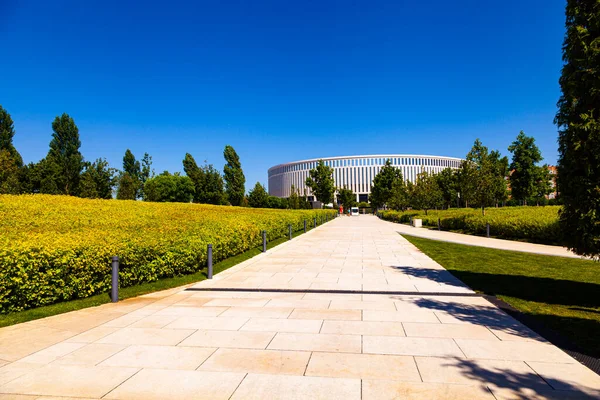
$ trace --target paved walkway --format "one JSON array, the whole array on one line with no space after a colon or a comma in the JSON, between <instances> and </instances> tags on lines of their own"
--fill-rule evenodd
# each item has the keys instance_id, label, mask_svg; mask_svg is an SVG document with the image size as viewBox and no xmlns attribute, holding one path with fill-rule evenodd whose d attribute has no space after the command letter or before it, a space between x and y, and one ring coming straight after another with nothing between
<instances>
[{"instance_id":1,"label":"paved walkway","mask_svg":"<svg viewBox=\"0 0 600 400\"><path fill-rule=\"evenodd\" d=\"M425 228L415 228L408 225L389 222L390 221L384 221L388 224L392 225L394 230L401 234L405 234L419 237L429 239L461 244L505 250L531 253L545 255L557 256L573 258L583 258L564 247L547 245L484 237L437 230Z\"/></svg>"},{"instance_id":2,"label":"paved walkway","mask_svg":"<svg viewBox=\"0 0 600 400\"><path fill-rule=\"evenodd\" d=\"M63 396L98 399L366 399L576 399L600 397L600 377L480 297L472 295L469 289L396 233L395 226L369 216L338 219L203 282L194 285L195 291L176 289L0 329L0 399L49 399ZM299 292L243 291L256 288Z\"/></svg>"}]
</instances>

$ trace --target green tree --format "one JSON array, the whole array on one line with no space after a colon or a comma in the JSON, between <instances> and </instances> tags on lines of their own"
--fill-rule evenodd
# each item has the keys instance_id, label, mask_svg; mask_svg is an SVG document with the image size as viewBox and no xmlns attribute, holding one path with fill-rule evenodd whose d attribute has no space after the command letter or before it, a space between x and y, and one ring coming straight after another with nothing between
<instances>
[{"instance_id":1,"label":"green tree","mask_svg":"<svg viewBox=\"0 0 600 400\"><path fill-rule=\"evenodd\" d=\"M14 126L13 121L9 113L0 105L0 150L6 150L18 168L22 167L23 165L22 157L16 149L13 144L13 138L15 134Z\"/></svg>"},{"instance_id":2,"label":"green tree","mask_svg":"<svg viewBox=\"0 0 600 400\"><path fill-rule=\"evenodd\" d=\"M264 186L259 182L257 182L252 190L248 193L248 203L250 207L257 208L267 208L269 204L269 196Z\"/></svg>"},{"instance_id":3,"label":"green tree","mask_svg":"<svg viewBox=\"0 0 600 400\"><path fill-rule=\"evenodd\" d=\"M267 206L268 208L279 209L284 209L288 208L288 203L287 199L269 195L268 197Z\"/></svg>"},{"instance_id":4,"label":"green tree","mask_svg":"<svg viewBox=\"0 0 600 400\"><path fill-rule=\"evenodd\" d=\"M506 196L506 176L508 160L506 157L501 157L498 151L489 152L487 147L483 145L479 139L476 139L472 148L466 156L466 163L470 164L468 168L473 184L472 199L477 206L481 207L483 216L485 213L485 208L497 204L501 197Z\"/></svg>"},{"instance_id":5,"label":"green tree","mask_svg":"<svg viewBox=\"0 0 600 400\"><path fill-rule=\"evenodd\" d=\"M131 149L126 149L123 159L123 167L122 176L127 175L128 177L124 181L126 185L128 185L126 192L129 197L130 184L129 180L133 181L134 193L133 198L128 197L124 199L134 199L141 198L142 196L141 170L141 166L140 162L136 159L134 155L130 150Z\"/></svg>"},{"instance_id":6,"label":"green tree","mask_svg":"<svg viewBox=\"0 0 600 400\"><path fill-rule=\"evenodd\" d=\"M166 171L159 175L151 178L146 183L144 192L145 196L144 200L154 202L179 202L188 203L192 201L194 193L194 185L191 179L187 176L182 176L177 173L175 174L171 174Z\"/></svg>"},{"instance_id":7,"label":"green tree","mask_svg":"<svg viewBox=\"0 0 600 400\"><path fill-rule=\"evenodd\" d=\"M385 164L374 178L370 198L369 198L371 205L375 208L380 208L386 205L392 194L392 185L397 180L403 180L402 173L400 169L392 166L391 160L387 159Z\"/></svg>"},{"instance_id":8,"label":"green tree","mask_svg":"<svg viewBox=\"0 0 600 400\"><path fill-rule=\"evenodd\" d=\"M394 210L400 210L405 211L410 205L410 198L408 188L406 182L402 179L395 179L392 184L391 194L389 199L387 203L390 208Z\"/></svg>"},{"instance_id":9,"label":"green tree","mask_svg":"<svg viewBox=\"0 0 600 400\"><path fill-rule=\"evenodd\" d=\"M324 164L323 160L318 160L316 167L310 170L305 182L306 186L310 188L317 200L324 204L328 204L333 202L335 189L333 174L333 170L334 169Z\"/></svg>"},{"instance_id":10,"label":"green tree","mask_svg":"<svg viewBox=\"0 0 600 400\"><path fill-rule=\"evenodd\" d=\"M55 188L58 193L72 195L77 193L80 175L84 166L83 157L79 150L81 144L78 129L73 119L65 113L58 117L56 117L52 124L53 133L49 151L45 162L55 165L50 167L53 173L49 175L45 175L45 180L51 180L54 182L47 182L46 189L42 188L45 193L55 192Z\"/></svg>"},{"instance_id":11,"label":"green tree","mask_svg":"<svg viewBox=\"0 0 600 400\"><path fill-rule=\"evenodd\" d=\"M292 184L291 186L290 195L288 198L288 207L291 209L300 209L300 201L299 190Z\"/></svg>"},{"instance_id":12,"label":"green tree","mask_svg":"<svg viewBox=\"0 0 600 400\"><path fill-rule=\"evenodd\" d=\"M474 200L477 182L477 171L476 166L472 161L462 160L459 168L456 172L457 185L457 196L459 196L460 201L465 207L469 207L469 203Z\"/></svg>"},{"instance_id":13,"label":"green tree","mask_svg":"<svg viewBox=\"0 0 600 400\"><path fill-rule=\"evenodd\" d=\"M206 165L202 167L198 167L197 163L191 154L186 153L183 163L184 171L194 184L195 192L193 201L197 203L213 204L217 205L226 204L226 197L224 191L224 183L221 174L211 165Z\"/></svg>"},{"instance_id":14,"label":"green tree","mask_svg":"<svg viewBox=\"0 0 600 400\"><path fill-rule=\"evenodd\" d=\"M534 195L536 191L536 180L539 176L540 172L537 165L542 159L541 153L539 149L535 144L535 138L526 136L521 130L516 139L508 148L512 155L512 160L510 166L512 173L510 176L511 194L514 199L522 201L526 204L526 200Z\"/></svg>"},{"instance_id":15,"label":"green tree","mask_svg":"<svg viewBox=\"0 0 600 400\"><path fill-rule=\"evenodd\" d=\"M559 82L562 91L555 120L559 130L558 188L563 204L560 221L567 246L580 255L600 257L600 129L598 104L600 104L600 8L596 0L568 0L566 7L566 34L563 47L563 58L564 64Z\"/></svg>"},{"instance_id":16,"label":"green tree","mask_svg":"<svg viewBox=\"0 0 600 400\"><path fill-rule=\"evenodd\" d=\"M446 168L435 175L436 182L441 192L442 197L443 201L443 207L447 209L454 205L458 198L457 194L459 185L458 184L458 175L452 168Z\"/></svg>"},{"instance_id":17,"label":"green tree","mask_svg":"<svg viewBox=\"0 0 600 400\"><path fill-rule=\"evenodd\" d=\"M551 180L552 178L547 163L542 166L536 166L536 173L534 179L534 189L533 194L531 199L538 205L542 202L545 203L547 195L552 192Z\"/></svg>"},{"instance_id":18,"label":"green tree","mask_svg":"<svg viewBox=\"0 0 600 400\"><path fill-rule=\"evenodd\" d=\"M0 149L0 194L19 194L21 190L19 179L20 179L19 168L11 153L6 149Z\"/></svg>"},{"instance_id":19,"label":"green tree","mask_svg":"<svg viewBox=\"0 0 600 400\"><path fill-rule=\"evenodd\" d=\"M108 162L104 159L100 158L92 163L86 162L85 165L85 170L81 175L79 194L80 197L92 198L111 199L112 197L113 189L116 183L116 169L110 168Z\"/></svg>"},{"instance_id":20,"label":"green tree","mask_svg":"<svg viewBox=\"0 0 600 400\"><path fill-rule=\"evenodd\" d=\"M117 193L117 199L122 200L135 200L136 196L137 182L133 179L129 173L125 172L121 174L119 179Z\"/></svg>"},{"instance_id":21,"label":"green tree","mask_svg":"<svg viewBox=\"0 0 600 400\"><path fill-rule=\"evenodd\" d=\"M194 185L195 189L195 194L193 200L196 203L200 203L200 196L204 182L204 178L202 170L198 166L194 158L190 153L186 153L183 162L183 168L185 173L192 181Z\"/></svg>"},{"instance_id":22,"label":"green tree","mask_svg":"<svg viewBox=\"0 0 600 400\"><path fill-rule=\"evenodd\" d=\"M152 167L152 157L148 153L144 153L144 155L141 161L139 177L138 178L140 187L139 192L139 197L143 198L144 194L144 186L147 180L155 175L154 169Z\"/></svg>"},{"instance_id":23,"label":"green tree","mask_svg":"<svg viewBox=\"0 0 600 400\"><path fill-rule=\"evenodd\" d=\"M242 204L245 194L245 178L238 155L232 146L226 144L224 151L224 156L226 163L224 167L225 190L229 201L233 206L239 206Z\"/></svg>"},{"instance_id":24,"label":"green tree","mask_svg":"<svg viewBox=\"0 0 600 400\"><path fill-rule=\"evenodd\" d=\"M337 195L338 204L343 206L344 211L348 212L350 209L356 205L356 194L350 189L346 187L338 189L338 197Z\"/></svg>"},{"instance_id":25,"label":"green tree","mask_svg":"<svg viewBox=\"0 0 600 400\"><path fill-rule=\"evenodd\" d=\"M414 208L423 209L427 215L429 209L439 208L443 203L442 193L438 185L434 175L423 170L421 173L417 174L416 184L412 186L411 203Z\"/></svg>"}]
</instances>

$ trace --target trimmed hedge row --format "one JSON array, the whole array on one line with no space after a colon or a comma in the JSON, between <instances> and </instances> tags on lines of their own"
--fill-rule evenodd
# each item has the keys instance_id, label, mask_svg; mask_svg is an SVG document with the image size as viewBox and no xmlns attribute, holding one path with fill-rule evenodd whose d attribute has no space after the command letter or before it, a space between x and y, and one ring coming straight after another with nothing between
<instances>
[{"instance_id":1,"label":"trimmed hedge row","mask_svg":"<svg viewBox=\"0 0 600 400\"><path fill-rule=\"evenodd\" d=\"M320 219L331 218L337 212L330 210L274 210L192 204L82 199L68 196L28 195L18 196L0 195L0 313L8 313L110 291L110 258L117 254L120 258L120 286L125 287L169 277L193 273L206 267L207 244L213 244L213 260L217 262L261 245L261 230L267 230L268 241L288 235L288 224L292 224L295 230L302 230L304 219L311 227L314 216Z\"/></svg>"},{"instance_id":2,"label":"trimmed hedge row","mask_svg":"<svg viewBox=\"0 0 600 400\"><path fill-rule=\"evenodd\" d=\"M379 213L382 219L400 223L409 223L411 218L421 218L424 226L437 227L439 217L442 230L458 231L469 234L486 236L486 224L490 223L490 232L492 237L514 240L522 240L530 242L556 245L560 245L562 241L562 235L558 220L559 206L548 206L542 207L527 206L521 207L488 208L484 217L479 209L455 209L435 211L431 209L426 216L423 211L409 211L403 212L388 210Z\"/></svg>"}]
</instances>

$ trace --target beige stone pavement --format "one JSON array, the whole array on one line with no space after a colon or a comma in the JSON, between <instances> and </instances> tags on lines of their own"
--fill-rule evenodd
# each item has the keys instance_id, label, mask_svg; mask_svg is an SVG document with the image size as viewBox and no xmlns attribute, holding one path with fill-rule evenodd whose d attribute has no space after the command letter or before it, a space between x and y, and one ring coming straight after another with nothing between
<instances>
[{"instance_id":1,"label":"beige stone pavement","mask_svg":"<svg viewBox=\"0 0 600 400\"><path fill-rule=\"evenodd\" d=\"M479 296L468 296L472 291L400 236L392 225L369 216L338 219L215 276L194 286L212 291L189 291L179 288L0 329L0 399L104 398L109 399L463 399L583 399L600 397L600 377ZM243 291L243 289L293 289L299 292ZM316 292L320 290L354 290L348 294ZM222 291L226 288L237 288L241 291Z\"/></svg>"}]
</instances>

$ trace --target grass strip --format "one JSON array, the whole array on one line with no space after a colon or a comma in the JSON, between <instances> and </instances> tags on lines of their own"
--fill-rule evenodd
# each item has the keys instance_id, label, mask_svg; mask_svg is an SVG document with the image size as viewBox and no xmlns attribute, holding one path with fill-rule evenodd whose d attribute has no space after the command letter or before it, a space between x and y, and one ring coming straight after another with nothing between
<instances>
[{"instance_id":1,"label":"grass strip","mask_svg":"<svg viewBox=\"0 0 600 400\"><path fill-rule=\"evenodd\" d=\"M3 327L38 319L108 303L111 301L109 293L104 293L81 299L73 300L13 313L5 314L0 314L0 327ZM192 274L168 278L161 279L157 281L119 289L119 299L122 300L154 292L173 288L205 280L207 276L206 268ZM262 252L262 247L258 248L253 248L245 252L221 261L213 265L213 273L216 274L234 266L255 256ZM287 236L267 242L267 250L275 247L289 240ZM292 233L292 237L294 238L304 233L303 229ZM307 227L307 232L315 228Z\"/></svg>"},{"instance_id":2,"label":"grass strip","mask_svg":"<svg viewBox=\"0 0 600 400\"><path fill-rule=\"evenodd\" d=\"M577 350L592 357L600 358L600 264L595 261L493 249L457 244L403 235L402 236L477 292L495 296L574 344Z\"/></svg>"}]
</instances>

